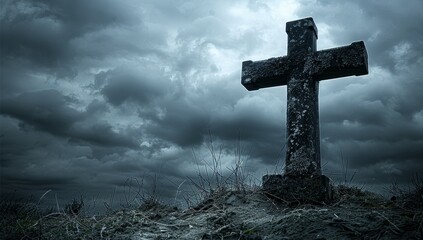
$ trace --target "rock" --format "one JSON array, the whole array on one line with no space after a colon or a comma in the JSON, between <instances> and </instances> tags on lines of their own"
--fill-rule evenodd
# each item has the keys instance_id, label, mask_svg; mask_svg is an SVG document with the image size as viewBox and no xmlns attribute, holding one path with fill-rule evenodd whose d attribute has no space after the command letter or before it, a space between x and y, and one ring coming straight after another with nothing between
<instances>
[{"instance_id":1,"label":"rock","mask_svg":"<svg viewBox=\"0 0 423 240\"><path fill-rule=\"evenodd\" d=\"M302 176L298 177L278 175L265 175L263 178L263 186L262 191L270 197L283 201L290 203L296 203L300 204L309 203L315 203L322 204L320 203L330 204L333 199L333 187L330 183L330 181L327 177L323 175L315 177L306 177Z\"/></svg>"}]
</instances>

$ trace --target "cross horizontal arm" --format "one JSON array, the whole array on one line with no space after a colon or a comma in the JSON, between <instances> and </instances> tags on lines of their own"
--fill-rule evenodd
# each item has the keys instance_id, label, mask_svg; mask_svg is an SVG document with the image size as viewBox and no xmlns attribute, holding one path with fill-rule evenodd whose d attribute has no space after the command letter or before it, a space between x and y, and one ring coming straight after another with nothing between
<instances>
[{"instance_id":1,"label":"cross horizontal arm","mask_svg":"<svg viewBox=\"0 0 423 240\"><path fill-rule=\"evenodd\" d=\"M297 54L281 57L272 58L260 61L244 61L242 64L242 72L241 81L242 85L250 91L275 86L287 85L291 73L293 69L303 68L303 72L307 72L314 80L323 80L356 75L356 76L368 74L368 65L367 54L364 42L353 42L351 45L309 53L301 54Z\"/></svg>"},{"instance_id":2,"label":"cross horizontal arm","mask_svg":"<svg viewBox=\"0 0 423 240\"><path fill-rule=\"evenodd\" d=\"M349 76L356 75L356 76L368 74L368 62L366 49L363 41L355 42L348 46L346 46L319 51L314 53L313 62L311 69L311 74L315 80L324 80L329 79Z\"/></svg>"},{"instance_id":3,"label":"cross horizontal arm","mask_svg":"<svg viewBox=\"0 0 423 240\"><path fill-rule=\"evenodd\" d=\"M250 91L255 90L262 88L284 85L286 85L288 80L289 74L291 70L291 64L288 64L288 57L284 56L260 61L244 61L242 64L242 72L241 81L242 85Z\"/></svg>"}]
</instances>

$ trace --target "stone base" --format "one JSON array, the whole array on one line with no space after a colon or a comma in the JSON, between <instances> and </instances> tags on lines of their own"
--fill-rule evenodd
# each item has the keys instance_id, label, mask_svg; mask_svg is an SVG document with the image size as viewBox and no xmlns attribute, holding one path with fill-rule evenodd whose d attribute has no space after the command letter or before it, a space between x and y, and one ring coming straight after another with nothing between
<instances>
[{"instance_id":1,"label":"stone base","mask_svg":"<svg viewBox=\"0 0 423 240\"><path fill-rule=\"evenodd\" d=\"M324 203L329 204L333 199L333 187L331 183L329 178L323 175L311 178L299 177L295 177L279 175L264 175L262 181L263 179L262 188L263 192L269 196L289 203L313 203L311 204L320 203Z\"/></svg>"}]
</instances>

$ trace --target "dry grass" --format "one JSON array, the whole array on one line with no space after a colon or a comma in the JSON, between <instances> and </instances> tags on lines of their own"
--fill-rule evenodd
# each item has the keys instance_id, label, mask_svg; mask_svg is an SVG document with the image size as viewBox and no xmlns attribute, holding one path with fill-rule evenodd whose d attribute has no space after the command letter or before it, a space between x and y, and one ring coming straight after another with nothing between
<instances>
[{"instance_id":1,"label":"dry grass","mask_svg":"<svg viewBox=\"0 0 423 240\"><path fill-rule=\"evenodd\" d=\"M391 200L399 207L410 210L417 210L415 209L423 210L423 179L417 172L411 179L410 184L406 187L400 187L395 181L391 186L389 190L392 196Z\"/></svg>"},{"instance_id":2,"label":"dry grass","mask_svg":"<svg viewBox=\"0 0 423 240\"><path fill-rule=\"evenodd\" d=\"M338 202L332 205L322 206L304 205L293 207L283 204L275 205L258 192L230 190L227 186L225 192L215 192L195 208L184 211L178 211L174 208L162 205L152 197L155 194L145 194L145 202L138 206L137 201L143 194L134 189L127 196L127 206L137 206L135 209L126 209L102 216L85 217L81 215L69 213L63 210L49 213L38 213L36 205L27 205L18 203L1 205L2 213L7 212L15 214L20 217L15 218L16 225L9 224L8 228L1 228L2 239L156 239L160 238L181 239L181 236L192 236L185 239L219 239L227 237L233 239L261 239L269 235L272 240L276 236L292 239L315 239L316 231L327 239L420 239L415 236L423 236L422 225L423 211L413 211L405 210L389 202L380 200L372 194L355 187L338 186Z\"/></svg>"},{"instance_id":3,"label":"dry grass","mask_svg":"<svg viewBox=\"0 0 423 240\"><path fill-rule=\"evenodd\" d=\"M245 194L250 191L254 191L260 189L246 169L246 159L243 158L243 150L239 139L235 148L235 158L233 161L233 165L224 170L222 167L222 158L223 146L215 143L211 134L208 135L207 146L210 156L210 160L203 159L199 159L193 150L193 156L197 166L197 178L187 177L192 187L191 195L185 196L185 200L188 207L193 207L197 204L208 200L206 199L222 196L229 191L233 191Z\"/></svg>"}]
</instances>

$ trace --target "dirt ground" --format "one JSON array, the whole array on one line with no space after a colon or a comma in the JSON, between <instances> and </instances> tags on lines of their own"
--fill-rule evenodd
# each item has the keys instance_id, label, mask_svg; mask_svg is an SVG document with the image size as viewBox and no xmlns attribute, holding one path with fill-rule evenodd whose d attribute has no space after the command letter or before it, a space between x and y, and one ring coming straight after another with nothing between
<instances>
[{"instance_id":1,"label":"dirt ground","mask_svg":"<svg viewBox=\"0 0 423 240\"><path fill-rule=\"evenodd\" d=\"M398 199L387 200L375 194L352 188L337 188L334 203L329 205L308 205L272 200L260 191L240 192L227 191L214 194L195 207L182 211L175 208L156 204L144 204L139 209L117 211L106 216L81 217L64 214L55 214L45 217L30 225L33 229L29 228L23 232L22 239L130 239L134 240L155 239L247 239L251 240L268 239L363 239L423 239L423 215L422 208ZM0 239L8 239L8 232L3 232L4 236Z\"/></svg>"}]
</instances>

